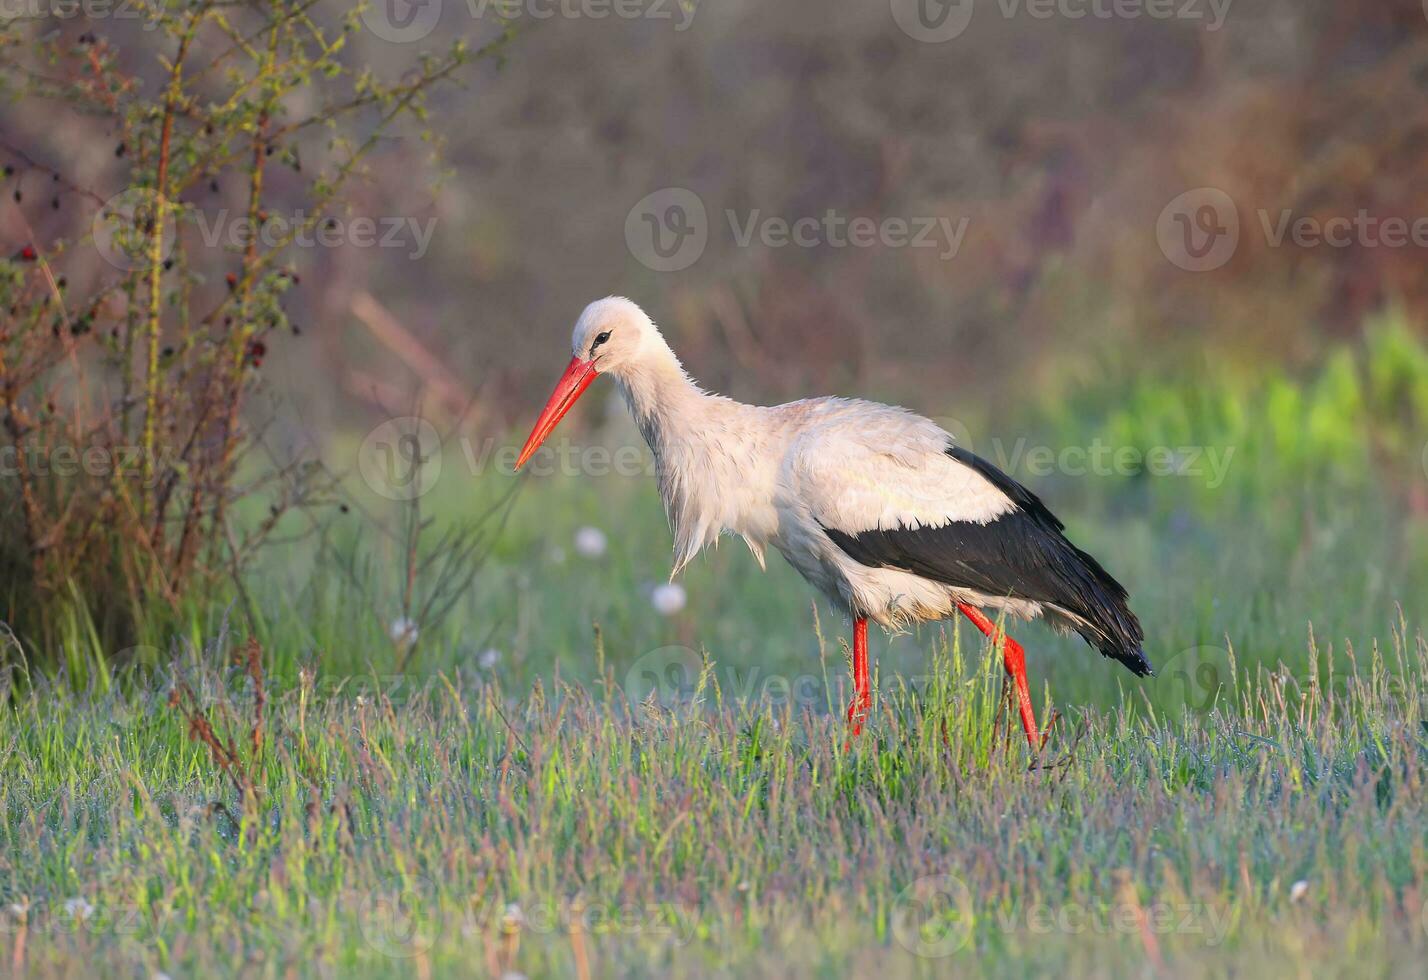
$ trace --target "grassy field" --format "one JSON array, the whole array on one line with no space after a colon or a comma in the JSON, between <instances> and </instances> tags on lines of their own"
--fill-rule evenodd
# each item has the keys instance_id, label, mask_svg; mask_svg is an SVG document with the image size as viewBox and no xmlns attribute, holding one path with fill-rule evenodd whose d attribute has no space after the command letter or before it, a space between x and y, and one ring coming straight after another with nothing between
<instances>
[{"instance_id":1,"label":"grassy field","mask_svg":"<svg viewBox=\"0 0 1428 980\"><path fill-rule=\"evenodd\" d=\"M126 653L123 671L81 645L50 669L8 650L9 707L0 712L0 968L37 976L543 975L924 976L1077 972L1104 975L1416 975L1428 950L1427 648L1420 632L1428 547L1392 492L1300 479L1241 436L1223 437L1243 453L1213 489L1202 475L1018 473L1068 519L1073 535L1130 586L1159 676L1141 682L1073 639L1021 624L1039 711L1061 710L1056 737L1038 769L1000 716L1001 676L976 632L954 624L873 640L880 700L866 735L845 745L846 627L776 558L765 575L735 541L697 562L683 578L688 605L661 615L651 597L669 570L668 539L650 482L638 475L530 477L485 529L484 562L447 617L421 623L418 644L403 629L404 539L374 533L357 510L331 532L332 546L275 552L244 595ZM454 446L424 506L443 520L481 512L512 484ZM1072 422L1028 426L1030 442L1065 448ZM1114 424L1086 421L1081 445ZM416 600L442 588L417 581ZM1161 439L1146 411L1144 439Z\"/></svg>"}]
</instances>

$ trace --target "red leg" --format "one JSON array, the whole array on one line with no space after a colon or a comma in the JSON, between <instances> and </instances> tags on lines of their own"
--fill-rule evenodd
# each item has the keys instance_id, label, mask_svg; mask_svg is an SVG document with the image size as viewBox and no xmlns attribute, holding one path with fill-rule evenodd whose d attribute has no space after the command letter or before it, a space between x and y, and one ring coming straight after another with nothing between
<instances>
[{"instance_id":1,"label":"red leg","mask_svg":"<svg viewBox=\"0 0 1428 980\"><path fill-rule=\"evenodd\" d=\"M1000 629L977 608L960 602L958 608L985 636L1002 645L1005 670L1014 683L1024 730L1033 751L1039 750L1044 741L1036 724L1026 675L1024 650L1018 643Z\"/></svg>"},{"instance_id":2,"label":"red leg","mask_svg":"<svg viewBox=\"0 0 1428 980\"><path fill-rule=\"evenodd\" d=\"M859 735L871 707L872 700L867 647L867 618L856 618L854 624L853 655L853 668L855 695L848 708L847 716L854 736Z\"/></svg>"}]
</instances>

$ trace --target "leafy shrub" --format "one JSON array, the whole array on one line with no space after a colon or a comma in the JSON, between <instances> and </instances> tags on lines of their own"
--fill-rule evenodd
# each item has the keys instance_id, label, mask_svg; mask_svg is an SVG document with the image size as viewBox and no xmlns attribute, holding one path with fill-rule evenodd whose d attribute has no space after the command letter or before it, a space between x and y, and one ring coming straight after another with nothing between
<instances>
[{"instance_id":1,"label":"leafy shrub","mask_svg":"<svg viewBox=\"0 0 1428 980\"><path fill-rule=\"evenodd\" d=\"M270 464L249 404L271 342L290 329L286 304L300 277L289 263L294 242L323 223L387 134L403 119L421 117L427 94L473 56L462 43L420 57L394 82L383 81L347 52L360 10L348 8L321 27L305 1L245 4L197 0L148 4L142 29L125 19L79 16L64 20L22 17L0 23L0 82L16 100L45 100L87 118L84 133L102 135L120 193L108 196L84 184L55 146L22 148L0 142L6 185L24 227L26 245L0 268L0 501L0 616L41 650L86 638L109 650L121 649L155 617L174 613L235 577L287 512L329 500L331 483L316 466ZM197 232L219 220L244 223L243 240L233 248L214 247ZM284 208L300 216L267 235L279 184ZM264 504L256 521L235 520L235 507L255 497Z\"/></svg>"}]
</instances>

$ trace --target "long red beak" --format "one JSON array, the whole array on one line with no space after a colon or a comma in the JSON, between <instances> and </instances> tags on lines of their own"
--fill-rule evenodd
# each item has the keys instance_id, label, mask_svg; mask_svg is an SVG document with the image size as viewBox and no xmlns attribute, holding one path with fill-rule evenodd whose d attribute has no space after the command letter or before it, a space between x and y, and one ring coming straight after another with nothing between
<instances>
[{"instance_id":1,"label":"long red beak","mask_svg":"<svg viewBox=\"0 0 1428 980\"><path fill-rule=\"evenodd\" d=\"M527 440L516 463L517 471L540 446L597 375L593 361L584 361L575 355L556 385Z\"/></svg>"}]
</instances>

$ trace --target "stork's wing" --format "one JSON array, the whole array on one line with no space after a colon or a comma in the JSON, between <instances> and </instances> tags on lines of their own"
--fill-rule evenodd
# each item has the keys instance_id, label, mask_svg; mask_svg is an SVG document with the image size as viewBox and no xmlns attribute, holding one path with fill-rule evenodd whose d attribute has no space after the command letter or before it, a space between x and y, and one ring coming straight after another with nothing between
<instances>
[{"instance_id":1,"label":"stork's wing","mask_svg":"<svg viewBox=\"0 0 1428 980\"><path fill-rule=\"evenodd\" d=\"M844 424L811 431L798 444L790 461L799 494L830 538L854 560L866 566L898 568L938 582L988 595L1028 599L1049 606L1094 646L1140 675L1152 672L1141 650L1142 629L1127 603L1126 591L1096 560L1067 541L1061 523L1035 495L987 461L951 444L951 438L926 420L904 415L901 429L880 418L864 433Z\"/></svg>"}]
</instances>

